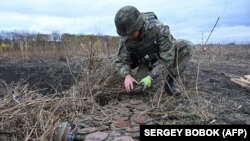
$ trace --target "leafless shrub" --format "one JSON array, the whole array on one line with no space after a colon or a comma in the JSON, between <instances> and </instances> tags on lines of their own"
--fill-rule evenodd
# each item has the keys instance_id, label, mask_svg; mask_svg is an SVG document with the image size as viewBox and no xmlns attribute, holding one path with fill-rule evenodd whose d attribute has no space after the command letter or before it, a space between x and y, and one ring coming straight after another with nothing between
<instances>
[{"instance_id":1,"label":"leafless shrub","mask_svg":"<svg viewBox=\"0 0 250 141\"><path fill-rule=\"evenodd\" d=\"M49 96L51 97L43 96L36 91L28 89L27 84L18 83L16 84L11 84L9 85L5 84L6 93L1 100L0 107L0 120L2 132L0 138L5 139L9 137L16 138L16 140L29 140L31 139L44 141L45 140L50 140L50 136L52 132L55 125L62 120L74 120L75 116L75 113L79 110L83 111L89 109L89 103L88 98L83 96L77 97L71 94L76 92L72 90L65 94L61 97L57 97Z\"/></svg>"}]
</instances>

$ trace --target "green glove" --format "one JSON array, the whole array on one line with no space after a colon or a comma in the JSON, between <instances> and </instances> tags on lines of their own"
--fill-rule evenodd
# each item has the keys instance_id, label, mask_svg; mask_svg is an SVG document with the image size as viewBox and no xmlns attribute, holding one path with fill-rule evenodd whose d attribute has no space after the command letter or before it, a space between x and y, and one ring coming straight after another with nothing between
<instances>
[{"instance_id":1,"label":"green glove","mask_svg":"<svg viewBox=\"0 0 250 141\"><path fill-rule=\"evenodd\" d=\"M151 81L153 80L151 76L146 76L148 77L143 78L139 83L143 85L143 90L144 90L151 87Z\"/></svg>"}]
</instances>

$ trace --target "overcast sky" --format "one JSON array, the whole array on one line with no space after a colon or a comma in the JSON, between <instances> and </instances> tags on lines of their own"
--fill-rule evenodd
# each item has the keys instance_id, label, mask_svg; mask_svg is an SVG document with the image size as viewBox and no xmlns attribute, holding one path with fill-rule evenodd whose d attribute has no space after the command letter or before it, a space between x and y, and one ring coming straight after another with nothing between
<instances>
[{"instance_id":1,"label":"overcast sky","mask_svg":"<svg viewBox=\"0 0 250 141\"><path fill-rule=\"evenodd\" d=\"M210 38L208 43L227 43L231 42L240 43L250 43L250 0L167 0L87 0L8 0L0 0L0 7L0 31L10 31L19 30L31 32L50 33L54 31L61 33L88 34L117 35L114 23L114 17L117 11L122 7L126 5L132 5L138 8L142 12L146 12L150 11L155 12L159 19L170 27L170 30L174 37L178 39L180 38L190 40L195 43L202 43L202 34L205 42L218 17L220 17L220 19Z\"/></svg>"}]
</instances>

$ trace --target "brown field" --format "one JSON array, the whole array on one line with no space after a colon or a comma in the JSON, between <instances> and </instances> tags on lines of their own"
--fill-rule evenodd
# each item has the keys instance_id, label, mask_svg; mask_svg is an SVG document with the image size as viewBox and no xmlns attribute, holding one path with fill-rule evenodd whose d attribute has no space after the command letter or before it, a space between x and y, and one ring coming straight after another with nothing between
<instances>
[{"instance_id":1,"label":"brown field","mask_svg":"<svg viewBox=\"0 0 250 141\"><path fill-rule=\"evenodd\" d=\"M112 65L117 48L97 48L91 44L91 46L86 48L75 48L61 51L55 50L51 51L41 50L34 53L27 51L21 53L17 51L11 51L1 52L0 63L0 140L6 140L17 141L24 140L47 141L52 140L52 133L54 128L59 124L65 121L78 123L79 129L95 127L95 131L101 131L108 134L108 140L121 136L126 135L138 140L139 136L138 128L140 124L173 125L197 125L224 124L228 125L237 124L250 124L250 90L242 87L229 80L232 78L238 78L242 76L250 74L250 45L212 45L206 46L206 51L197 46L194 55L190 61L179 82L185 92L180 96L170 96L162 91L162 87L154 88L148 92L138 92L130 94L126 93L123 88L123 83L114 73L114 69ZM78 133L77 138L86 136L90 133Z\"/></svg>"}]
</instances>

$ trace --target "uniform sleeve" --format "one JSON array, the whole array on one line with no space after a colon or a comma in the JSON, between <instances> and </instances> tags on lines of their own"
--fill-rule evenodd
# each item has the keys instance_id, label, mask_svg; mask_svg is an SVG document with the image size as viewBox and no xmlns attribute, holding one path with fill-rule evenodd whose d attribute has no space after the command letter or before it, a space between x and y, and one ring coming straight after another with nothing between
<instances>
[{"instance_id":1,"label":"uniform sleeve","mask_svg":"<svg viewBox=\"0 0 250 141\"><path fill-rule=\"evenodd\" d=\"M125 47L123 42L120 40L119 46L119 50L117 55L117 59L115 61L115 65L118 72L122 77L125 77L126 75L131 73L131 65L130 65L132 61L131 60L129 56L128 52Z\"/></svg>"},{"instance_id":2,"label":"uniform sleeve","mask_svg":"<svg viewBox=\"0 0 250 141\"><path fill-rule=\"evenodd\" d=\"M156 26L157 42L159 45L159 51L160 59L156 62L153 65L153 69L151 72L151 77L155 78L156 77L160 74L164 72L169 69L169 68L174 62L175 52L174 48L173 43L175 40L171 33L170 32L169 27L166 25L161 25L157 27Z\"/></svg>"}]
</instances>

